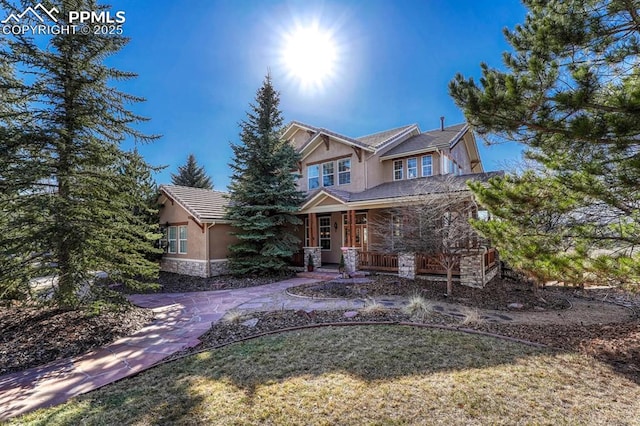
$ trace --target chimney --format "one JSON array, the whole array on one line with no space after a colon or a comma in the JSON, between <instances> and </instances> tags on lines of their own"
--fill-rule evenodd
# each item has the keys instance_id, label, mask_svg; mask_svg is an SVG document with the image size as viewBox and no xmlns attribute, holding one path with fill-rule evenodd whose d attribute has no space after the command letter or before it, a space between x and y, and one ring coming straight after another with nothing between
<instances>
[{"instance_id":1,"label":"chimney","mask_svg":"<svg viewBox=\"0 0 640 426\"><path fill-rule=\"evenodd\" d=\"M445 117L443 116L440 117L441 125L441 131L444 131L444 125Z\"/></svg>"}]
</instances>

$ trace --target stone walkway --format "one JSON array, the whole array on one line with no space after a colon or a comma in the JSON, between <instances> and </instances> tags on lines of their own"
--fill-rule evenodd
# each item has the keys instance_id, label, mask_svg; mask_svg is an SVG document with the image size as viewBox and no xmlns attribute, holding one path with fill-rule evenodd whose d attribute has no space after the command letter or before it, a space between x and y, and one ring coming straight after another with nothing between
<instances>
[{"instance_id":1,"label":"stone walkway","mask_svg":"<svg viewBox=\"0 0 640 426\"><path fill-rule=\"evenodd\" d=\"M199 343L198 338L230 310L249 311L299 310L359 309L365 305L365 300L322 299L293 296L286 293L287 288L318 281L312 278L294 278L288 280L267 285L242 289L187 293L140 295L130 296L131 301L137 305L152 309L155 314L154 322L130 336L122 338L108 346L76 358L62 360L40 367L0 377L0 421L43 407L59 404L74 396L82 394L149 368L171 354ZM571 298L572 309L565 311L527 312L513 312L478 310L479 317L491 322L520 323L603 323L612 322L612 317L621 321L631 318L631 312L626 308L610 304L598 304L598 309L593 309L594 302ZM434 310L462 319L466 313L460 305L438 302L433 305ZM408 302L404 297L381 297L374 300L388 307L402 307Z\"/></svg>"},{"instance_id":2,"label":"stone walkway","mask_svg":"<svg viewBox=\"0 0 640 426\"><path fill-rule=\"evenodd\" d=\"M286 288L316 281L308 278L295 278L284 281L252 288L191 293L134 295L129 298L137 305L153 309L156 319L149 325L130 336L122 338L103 348L76 358L62 360L43 366L11 374L0 376L0 421L40 408L60 404L71 398L147 369L168 356L180 350L197 345L201 336L230 309L254 299L262 300L269 295L282 293Z\"/></svg>"}]
</instances>

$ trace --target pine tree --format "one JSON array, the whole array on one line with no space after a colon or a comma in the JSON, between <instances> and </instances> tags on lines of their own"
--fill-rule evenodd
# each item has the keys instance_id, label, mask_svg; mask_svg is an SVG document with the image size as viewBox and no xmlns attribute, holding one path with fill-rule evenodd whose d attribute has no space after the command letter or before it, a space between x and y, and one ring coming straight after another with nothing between
<instances>
[{"instance_id":1,"label":"pine tree","mask_svg":"<svg viewBox=\"0 0 640 426\"><path fill-rule=\"evenodd\" d=\"M292 146L279 138L283 120L279 107L279 95L272 86L271 78L268 74L257 93L255 103L251 105L246 119L241 122L241 144L233 144L234 159L229 165L233 172L230 187L230 205L227 212L227 216L238 230L235 234L239 242L230 247L230 267L233 274L262 274L277 273L286 269L290 258L296 252L300 240L293 234L293 228L302 222L295 215L303 199L303 195L296 187L296 177L292 171L296 170L299 156Z\"/></svg>"},{"instance_id":2,"label":"pine tree","mask_svg":"<svg viewBox=\"0 0 640 426\"><path fill-rule=\"evenodd\" d=\"M19 264L19 268L9 272L1 270L0 282L3 287L18 280L25 283L31 277L51 274L57 277L54 299L60 307L78 307L82 302L78 290L92 284L92 271L106 271L115 279L132 286L157 276L157 265L146 258L146 254L155 251L153 244L160 237L134 216L135 207L142 205L137 177L122 172L122 167L130 161L128 154L120 149L120 144L128 137L144 142L154 139L135 130L130 125L145 120L125 108L125 104L139 102L145 99L126 94L110 86L110 82L135 78L134 74L117 70L104 64L105 59L125 46L129 39L119 35L85 34L53 34L46 44L27 35L11 38L1 57L26 77L11 81L10 89L23 96L22 120L15 122L16 128L11 137L1 141L10 149L0 149L2 189L12 196L11 214L7 219L7 231L2 238L11 242L10 251L3 254ZM60 11L59 22L63 24L69 10L99 10L103 8L91 0L52 2ZM16 6L3 2L4 10L19 11L31 5L27 1ZM142 172L150 167L139 157L137 166Z\"/></svg>"},{"instance_id":3,"label":"pine tree","mask_svg":"<svg viewBox=\"0 0 640 426\"><path fill-rule=\"evenodd\" d=\"M640 3L636 0L594 0L548 1L526 0L529 11L525 23L504 34L515 51L503 55L507 71L492 69L483 63L480 84L459 74L450 84L450 93L476 131L497 141L507 139L526 145L526 156L541 165L537 172L509 176L487 188L473 187L480 200L502 222L484 225L482 231L502 248L503 256L525 266L527 257L539 263L532 273L541 275L541 279L555 278L563 280L569 275L578 280L597 277L598 273L636 283L640 282L640 192L637 187L640 180L640 58Z\"/></svg>"},{"instance_id":4,"label":"pine tree","mask_svg":"<svg viewBox=\"0 0 640 426\"><path fill-rule=\"evenodd\" d=\"M194 155L190 153L184 166L179 166L177 174L171 174L172 184L177 185L198 188L209 189L213 189L213 184L210 178L206 173L203 166L198 166Z\"/></svg>"}]
</instances>

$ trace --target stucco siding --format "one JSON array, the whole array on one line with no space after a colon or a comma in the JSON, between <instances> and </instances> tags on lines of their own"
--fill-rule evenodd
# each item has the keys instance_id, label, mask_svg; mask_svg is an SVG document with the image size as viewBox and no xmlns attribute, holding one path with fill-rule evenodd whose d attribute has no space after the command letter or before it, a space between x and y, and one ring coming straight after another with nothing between
<instances>
[{"instance_id":1,"label":"stucco siding","mask_svg":"<svg viewBox=\"0 0 640 426\"><path fill-rule=\"evenodd\" d=\"M451 156L457 164L461 167L464 174L471 173L471 168L469 156L466 145L464 140L461 140L450 150Z\"/></svg>"},{"instance_id":2,"label":"stucco siding","mask_svg":"<svg viewBox=\"0 0 640 426\"><path fill-rule=\"evenodd\" d=\"M228 246L237 242L237 238L229 233L233 231L233 226L226 224L217 224L209 229L209 255L210 259L227 259L229 252Z\"/></svg>"},{"instance_id":3,"label":"stucco siding","mask_svg":"<svg viewBox=\"0 0 640 426\"><path fill-rule=\"evenodd\" d=\"M325 143L320 143L303 161L302 178L299 187L302 191L308 191L308 166L313 165L320 164L319 182L322 187L322 163L329 161L334 162L334 184L331 188L353 192L363 191L365 188L365 171L364 162L360 162L354 150L351 146L330 139L329 148L327 151ZM350 184L339 184L338 169L338 159L347 158L351 160Z\"/></svg>"},{"instance_id":4,"label":"stucco siding","mask_svg":"<svg viewBox=\"0 0 640 426\"><path fill-rule=\"evenodd\" d=\"M181 225L187 225L187 253L179 254L181 253L165 253L164 256L168 258L206 260L205 234L199 226L195 223L193 219L189 219L189 214L181 206L175 203L171 206L171 201L165 201L164 206L160 209L159 220L160 225L166 226L167 222L170 226Z\"/></svg>"}]
</instances>

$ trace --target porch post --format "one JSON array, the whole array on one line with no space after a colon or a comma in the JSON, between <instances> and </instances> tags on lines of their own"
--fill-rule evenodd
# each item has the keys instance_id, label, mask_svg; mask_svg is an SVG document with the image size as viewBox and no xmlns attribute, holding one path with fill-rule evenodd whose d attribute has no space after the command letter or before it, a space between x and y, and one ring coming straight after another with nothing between
<instances>
[{"instance_id":1,"label":"porch post","mask_svg":"<svg viewBox=\"0 0 640 426\"><path fill-rule=\"evenodd\" d=\"M349 227L349 235L350 235L348 247L355 247L356 241L355 235L356 225L356 219L355 210L350 210L348 213L349 221L348 219Z\"/></svg>"},{"instance_id":2,"label":"porch post","mask_svg":"<svg viewBox=\"0 0 640 426\"><path fill-rule=\"evenodd\" d=\"M317 218L315 213L309 213L308 217L309 225L309 245L310 247L314 247L318 246L317 237Z\"/></svg>"}]
</instances>

